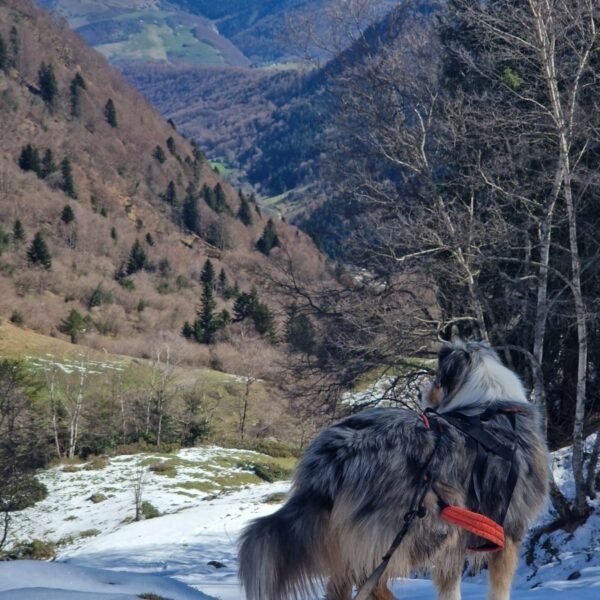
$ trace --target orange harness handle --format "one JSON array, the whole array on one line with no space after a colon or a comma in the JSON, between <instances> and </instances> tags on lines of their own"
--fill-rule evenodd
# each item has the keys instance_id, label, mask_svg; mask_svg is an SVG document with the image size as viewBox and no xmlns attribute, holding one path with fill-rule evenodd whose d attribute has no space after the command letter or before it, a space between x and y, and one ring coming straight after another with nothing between
<instances>
[{"instance_id":1,"label":"orange harness handle","mask_svg":"<svg viewBox=\"0 0 600 600\"><path fill-rule=\"evenodd\" d=\"M468 548L472 551L498 551L503 549L505 545L505 539L503 527L488 517L484 515L462 508L456 506L444 505L440 512L440 516L449 523L465 529L489 542L489 544L485 546L477 548Z\"/></svg>"}]
</instances>

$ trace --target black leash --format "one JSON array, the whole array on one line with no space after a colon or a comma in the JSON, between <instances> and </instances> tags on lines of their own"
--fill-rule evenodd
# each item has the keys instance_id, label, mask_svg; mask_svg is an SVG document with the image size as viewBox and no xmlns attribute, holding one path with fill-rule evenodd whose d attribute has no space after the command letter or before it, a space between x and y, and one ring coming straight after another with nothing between
<instances>
[{"instance_id":1,"label":"black leash","mask_svg":"<svg viewBox=\"0 0 600 600\"><path fill-rule=\"evenodd\" d=\"M393 555L402 542L409 530L413 522L417 518L423 518L426 513L426 509L424 505L425 496L432 487L432 478L430 467L432 461L438 449L441 439L441 435L438 435L432 452L427 460L421 469L419 478L423 484L421 488L417 488L413 496L409 511L404 516L404 524L394 539L379 565L360 588L354 600L368 600L379 582Z\"/></svg>"}]
</instances>

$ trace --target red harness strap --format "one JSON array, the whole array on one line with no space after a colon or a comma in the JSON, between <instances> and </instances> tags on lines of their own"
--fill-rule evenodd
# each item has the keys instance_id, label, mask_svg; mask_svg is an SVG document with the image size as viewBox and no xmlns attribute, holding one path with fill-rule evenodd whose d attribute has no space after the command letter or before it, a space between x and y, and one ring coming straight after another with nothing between
<instances>
[{"instance_id":1,"label":"red harness strap","mask_svg":"<svg viewBox=\"0 0 600 600\"><path fill-rule=\"evenodd\" d=\"M505 539L503 527L488 517L479 513L474 512L464 508L442 504L440 514L441 518L451 524L465 529L489 542L487 545L474 548L469 548L470 551L483 552L492 552L502 550L505 544Z\"/></svg>"}]
</instances>

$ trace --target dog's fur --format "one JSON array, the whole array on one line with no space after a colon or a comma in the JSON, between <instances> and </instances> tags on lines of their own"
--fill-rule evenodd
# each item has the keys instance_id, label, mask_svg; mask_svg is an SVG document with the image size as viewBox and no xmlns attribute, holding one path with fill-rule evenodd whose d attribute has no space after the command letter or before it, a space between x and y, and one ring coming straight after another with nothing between
<instances>
[{"instance_id":1,"label":"dog's fur","mask_svg":"<svg viewBox=\"0 0 600 600\"><path fill-rule=\"evenodd\" d=\"M360 586L379 563L402 525L419 481L420 470L435 446L436 434L426 427L413 410L374 408L345 419L323 431L308 448L295 473L292 493L287 503L274 514L255 520L242 534L240 552L240 575L249 600L281 600L317 597L315 591L321 584L327 587L327 600L350 600L353 585ZM494 403L518 404L516 427L519 476L504 524L506 539L505 549L489 555L489 600L508 600L520 542L530 522L542 510L547 494L548 458L540 421L536 411L530 406L518 377L502 364L497 354L486 344L455 342L440 349L437 377L423 394L424 403L441 413L458 410L464 413L480 413ZM388 566L373 598L377 600L393 599L384 582L391 577L407 576L412 569L430 568L441 600L460 600L460 582L466 551L473 539L467 532L444 522L439 516L438 497L453 505L471 508L468 489L476 453L471 443L458 431L449 426L431 463L434 485L425 498L426 516L415 521ZM506 461L490 454L482 486L484 501L478 509L491 518L500 519L501 507L507 502ZM513 430L508 417L504 416L490 421L490 434L508 441Z\"/></svg>"}]
</instances>

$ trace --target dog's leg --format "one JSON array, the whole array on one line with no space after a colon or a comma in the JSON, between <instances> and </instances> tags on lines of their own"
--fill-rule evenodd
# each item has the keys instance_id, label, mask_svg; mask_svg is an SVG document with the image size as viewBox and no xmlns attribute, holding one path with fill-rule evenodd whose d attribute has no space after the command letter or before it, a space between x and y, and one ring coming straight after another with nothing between
<instances>
[{"instance_id":1,"label":"dog's leg","mask_svg":"<svg viewBox=\"0 0 600 600\"><path fill-rule=\"evenodd\" d=\"M518 561L518 556L519 544L511 539L507 538L505 547L502 551L491 554L489 558L489 587L488 600L509 600L512 581Z\"/></svg>"},{"instance_id":2,"label":"dog's leg","mask_svg":"<svg viewBox=\"0 0 600 600\"><path fill-rule=\"evenodd\" d=\"M351 600L352 596L352 587L351 582L346 579L332 577L328 583L326 594L326 600Z\"/></svg>"},{"instance_id":3,"label":"dog's leg","mask_svg":"<svg viewBox=\"0 0 600 600\"><path fill-rule=\"evenodd\" d=\"M440 557L439 561L432 569L432 577L438 593L438 600L461 600L461 591L460 587L461 581L461 576L464 564L464 552L455 547L450 547L446 549L443 559Z\"/></svg>"}]
</instances>

